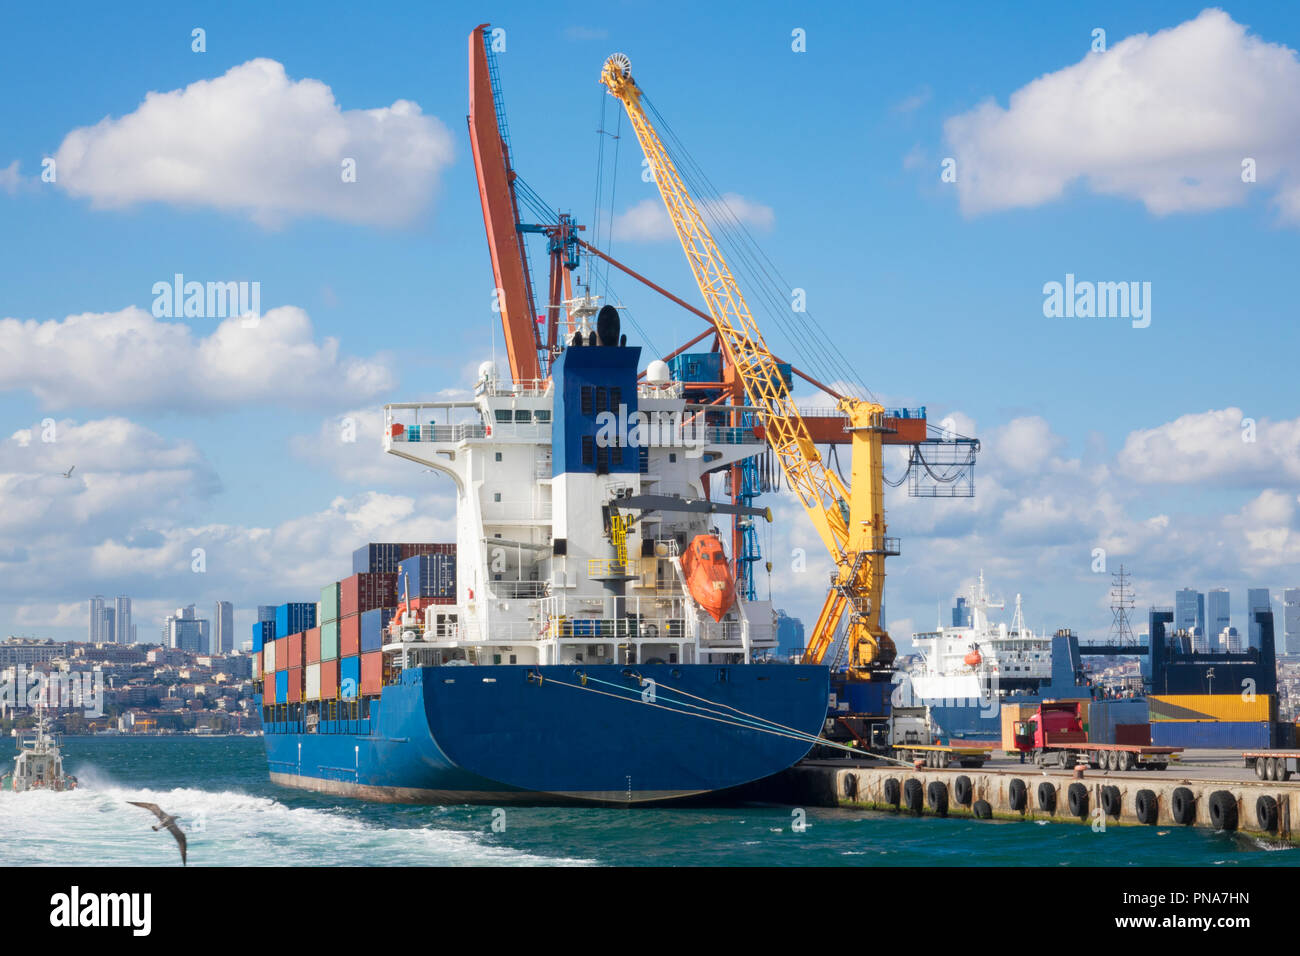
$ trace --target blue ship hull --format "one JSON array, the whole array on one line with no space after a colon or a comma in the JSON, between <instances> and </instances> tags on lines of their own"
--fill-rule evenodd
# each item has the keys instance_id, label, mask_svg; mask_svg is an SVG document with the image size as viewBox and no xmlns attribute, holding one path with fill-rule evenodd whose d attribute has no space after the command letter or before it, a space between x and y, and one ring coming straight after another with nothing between
<instances>
[{"instance_id":1,"label":"blue ship hull","mask_svg":"<svg viewBox=\"0 0 1300 956\"><path fill-rule=\"evenodd\" d=\"M271 780L277 784L378 801L420 803L586 803L623 805L667 801L739 786L778 773L800 760L811 747L806 735L819 735L826 715L829 675L825 666L772 665L496 666L412 668L371 703L368 720L323 720L309 733L301 721L266 722L264 736ZM655 682L654 700L648 703L634 674ZM777 734L755 729L756 719L790 728Z\"/></svg>"}]
</instances>

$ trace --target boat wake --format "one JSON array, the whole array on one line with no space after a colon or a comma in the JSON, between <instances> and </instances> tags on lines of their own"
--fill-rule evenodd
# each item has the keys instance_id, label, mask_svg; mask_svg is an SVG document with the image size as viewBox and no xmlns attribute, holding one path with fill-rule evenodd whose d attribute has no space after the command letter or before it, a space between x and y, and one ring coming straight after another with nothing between
<instances>
[{"instance_id":1,"label":"boat wake","mask_svg":"<svg viewBox=\"0 0 1300 956\"><path fill-rule=\"evenodd\" d=\"M450 828L450 821L426 813L413 826L387 826L360 819L355 810L289 807L275 799L238 792L180 788L169 790L125 787L88 768L83 768L83 785L64 794L45 791L0 794L0 832L21 837L0 842L0 866L23 865L121 866L181 864L176 846L169 834L152 832L153 817L126 801L153 802L177 817L187 835L190 865L228 866L359 865L586 865L589 860L531 854L500 844L492 833Z\"/></svg>"}]
</instances>

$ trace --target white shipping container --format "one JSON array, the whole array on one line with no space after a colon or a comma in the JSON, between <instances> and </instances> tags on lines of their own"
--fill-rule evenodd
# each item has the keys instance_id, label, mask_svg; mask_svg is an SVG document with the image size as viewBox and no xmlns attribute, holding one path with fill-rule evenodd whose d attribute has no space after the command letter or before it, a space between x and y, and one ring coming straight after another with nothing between
<instances>
[{"instance_id":1,"label":"white shipping container","mask_svg":"<svg viewBox=\"0 0 1300 956\"><path fill-rule=\"evenodd\" d=\"M321 695L321 665L320 662L306 665L305 682L305 689L304 698L307 700L319 700Z\"/></svg>"},{"instance_id":2,"label":"white shipping container","mask_svg":"<svg viewBox=\"0 0 1300 956\"><path fill-rule=\"evenodd\" d=\"M275 670L275 642L269 642L264 645L263 656L263 670L265 674L273 674Z\"/></svg>"}]
</instances>

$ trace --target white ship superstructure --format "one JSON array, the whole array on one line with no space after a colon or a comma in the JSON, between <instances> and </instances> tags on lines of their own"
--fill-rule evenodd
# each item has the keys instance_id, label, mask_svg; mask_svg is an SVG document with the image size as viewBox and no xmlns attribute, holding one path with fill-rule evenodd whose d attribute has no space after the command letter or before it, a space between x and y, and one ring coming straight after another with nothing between
<instances>
[{"instance_id":1,"label":"white ship superstructure","mask_svg":"<svg viewBox=\"0 0 1300 956\"><path fill-rule=\"evenodd\" d=\"M603 663L743 663L777 645L771 601L748 601L738 593L719 621L709 614L689 581L683 553L703 536L727 537L714 526L717 513L754 521L758 511L708 500L705 477L756 453L764 440L754 429L710 424L704 406L693 404L663 362L651 362L641 380L636 377L640 349L598 340L587 311L547 381L503 382L490 361L481 367L472 399L386 405L385 450L452 478L457 494L457 579L455 604L425 608L393 626L392 651L406 634L402 663L598 664Z\"/></svg>"},{"instance_id":2,"label":"white ship superstructure","mask_svg":"<svg viewBox=\"0 0 1300 956\"><path fill-rule=\"evenodd\" d=\"M921 665L909 672L912 692L918 703L997 697L1020 692L1033 692L1052 679L1052 637L1033 632L1024 625L1021 596L1017 594L1013 619L1010 625L990 620L989 612L1005 609L1004 602L994 600L987 594L982 571L977 584L970 588L970 625L941 627L934 631L913 634L913 641L921 657Z\"/></svg>"}]
</instances>

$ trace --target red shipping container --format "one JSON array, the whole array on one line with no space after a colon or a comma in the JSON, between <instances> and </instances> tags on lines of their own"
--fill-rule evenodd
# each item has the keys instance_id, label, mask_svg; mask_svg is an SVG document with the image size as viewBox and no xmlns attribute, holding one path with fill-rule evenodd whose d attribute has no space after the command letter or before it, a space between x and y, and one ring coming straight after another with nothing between
<instances>
[{"instance_id":1,"label":"red shipping container","mask_svg":"<svg viewBox=\"0 0 1300 956\"><path fill-rule=\"evenodd\" d=\"M360 660L361 685L360 692L362 696L377 695L381 693L383 684L382 680L383 656L382 651L375 651L361 655Z\"/></svg>"},{"instance_id":2,"label":"red shipping container","mask_svg":"<svg viewBox=\"0 0 1300 956\"><path fill-rule=\"evenodd\" d=\"M339 637L340 645L339 656L345 657L357 655L360 651L360 615L352 615L341 620L339 626Z\"/></svg>"},{"instance_id":3,"label":"red shipping container","mask_svg":"<svg viewBox=\"0 0 1300 956\"><path fill-rule=\"evenodd\" d=\"M304 634L301 632L290 635L286 638L288 648L287 659L287 667L291 669L294 668L301 668L303 664L303 654Z\"/></svg>"},{"instance_id":4,"label":"red shipping container","mask_svg":"<svg viewBox=\"0 0 1300 956\"><path fill-rule=\"evenodd\" d=\"M303 688L303 667L297 667L288 669L288 684L287 701L292 703L301 701Z\"/></svg>"},{"instance_id":5,"label":"red shipping container","mask_svg":"<svg viewBox=\"0 0 1300 956\"><path fill-rule=\"evenodd\" d=\"M288 669L289 640L288 637L275 640L275 658L274 660L275 670L276 672Z\"/></svg>"},{"instance_id":6,"label":"red shipping container","mask_svg":"<svg viewBox=\"0 0 1300 956\"><path fill-rule=\"evenodd\" d=\"M320 627L308 630L306 634L305 663L309 664L319 662L321 653L321 640Z\"/></svg>"},{"instance_id":7,"label":"red shipping container","mask_svg":"<svg viewBox=\"0 0 1300 956\"><path fill-rule=\"evenodd\" d=\"M260 680L262 673L262 652L254 652L253 657L252 675L254 680Z\"/></svg>"},{"instance_id":8,"label":"red shipping container","mask_svg":"<svg viewBox=\"0 0 1300 956\"><path fill-rule=\"evenodd\" d=\"M355 574L340 582L340 618L346 618L375 608L392 607L397 603L397 573L365 573Z\"/></svg>"},{"instance_id":9,"label":"red shipping container","mask_svg":"<svg viewBox=\"0 0 1300 956\"><path fill-rule=\"evenodd\" d=\"M336 699L338 695L339 671L339 663L337 659L321 662L320 667L320 695L322 700Z\"/></svg>"},{"instance_id":10,"label":"red shipping container","mask_svg":"<svg viewBox=\"0 0 1300 956\"><path fill-rule=\"evenodd\" d=\"M416 555L437 554L456 555L456 543L427 543L423 544L399 544L400 560L405 560Z\"/></svg>"}]
</instances>

